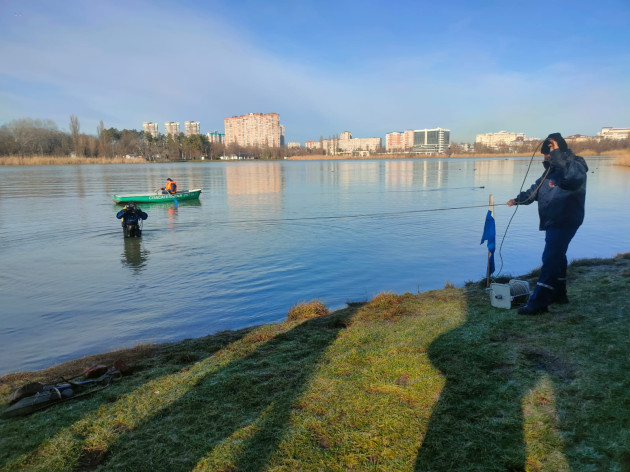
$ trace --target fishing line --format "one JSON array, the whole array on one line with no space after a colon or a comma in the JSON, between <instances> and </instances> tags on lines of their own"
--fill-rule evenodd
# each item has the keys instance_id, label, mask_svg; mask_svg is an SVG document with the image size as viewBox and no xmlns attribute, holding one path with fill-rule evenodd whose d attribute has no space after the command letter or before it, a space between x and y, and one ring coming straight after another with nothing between
<instances>
[{"instance_id":1,"label":"fishing line","mask_svg":"<svg viewBox=\"0 0 630 472\"><path fill-rule=\"evenodd\" d=\"M367 213L352 215L336 215L322 216L302 217L288 218L266 219L249 219L225 221L213 221L212 224L231 224L254 223L268 223L314 220L346 219L355 218L365 218L387 216L395 216L420 213L456 210L478 208L487 208L487 204L482 204L478 205L427 209L392 212ZM507 204L498 204L502 206Z\"/></svg>"}]
</instances>

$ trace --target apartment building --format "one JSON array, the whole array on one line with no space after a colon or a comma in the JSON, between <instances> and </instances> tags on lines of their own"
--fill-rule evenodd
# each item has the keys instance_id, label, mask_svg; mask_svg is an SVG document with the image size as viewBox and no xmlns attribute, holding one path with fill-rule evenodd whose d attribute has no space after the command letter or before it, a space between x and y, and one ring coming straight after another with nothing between
<instances>
[{"instance_id":1,"label":"apartment building","mask_svg":"<svg viewBox=\"0 0 630 472\"><path fill-rule=\"evenodd\" d=\"M225 142L225 134L218 131L214 131L206 134L207 138L210 143L217 143L221 144Z\"/></svg>"},{"instance_id":2,"label":"apartment building","mask_svg":"<svg viewBox=\"0 0 630 472\"><path fill-rule=\"evenodd\" d=\"M179 122L165 122L165 135L175 137L179 135L180 131L180 126Z\"/></svg>"},{"instance_id":3,"label":"apartment building","mask_svg":"<svg viewBox=\"0 0 630 472\"><path fill-rule=\"evenodd\" d=\"M630 128L623 128L603 127L601 131L598 133L598 137L605 139L621 140L630 138Z\"/></svg>"},{"instance_id":4,"label":"apartment building","mask_svg":"<svg viewBox=\"0 0 630 472\"><path fill-rule=\"evenodd\" d=\"M387 133L385 137L386 145L386 152L406 152L410 151L413 147L414 143L414 130L407 130L403 132L395 132Z\"/></svg>"},{"instance_id":5,"label":"apartment building","mask_svg":"<svg viewBox=\"0 0 630 472\"><path fill-rule=\"evenodd\" d=\"M185 136L189 137L189 136L201 134L200 131L200 123L196 121L185 121Z\"/></svg>"},{"instance_id":6,"label":"apartment building","mask_svg":"<svg viewBox=\"0 0 630 472\"><path fill-rule=\"evenodd\" d=\"M320 141L309 140L305 142L305 148L313 150L316 149L321 149L322 145Z\"/></svg>"},{"instance_id":7,"label":"apartment building","mask_svg":"<svg viewBox=\"0 0 630 472\"><path fill-rule=\"evenodd\" d=\"M321 141L323 149L328 155L347 154L359 154L379 151L382 146L382 138L352 138L352 134L348 130L341 133L339 138L333 138ZM317 142L317 147L319 147L319 142Z\"/></svg>"},{"instance_id":8,"label":"apartment building","mask_svg":"<svg viewBox=\"0 0 630 472\"><path fill-rule=\"evenodd\" d=\"M279 114L275 113L250 113L246 115L229 117L224 119L225 125L225 144L229 145L234 143L242 146L271 147L280 147L283 143L284 136L283 129L279 122Z\"/></svg>"},{"instance_id":9,"label":"apartment building","mask_svg":"<svg viewBox=\"0 0 630 472\"><path fill-rule=\"evenodd\" d=\"M444 153L448 148L450 144L450 130L439 128L430 129L408 130L401 132L393 132L386 134L386 152L411 152L431 154L436 153Z\"/></svg>"},{"instance_id":10,"label":"apartment building","mask_svg":"<svg viewBox=\"0 0 630 472\"><path fill-rule=\"evenodd\" d=\"M480 134L476 135L475 143L493 148L510 145L515 141L519 140L521 141L525 140L525 133L512 133L504 131L501 131L496 133L490 133Z\"/></svg>"},{"instance_id":11,"label":"apartment building","mask_svg":"<svg viewBox=\"0 0 630 472\"><path fill-rule=\"evenodd\" d=\"M158 135L158 124L153 122L143 122L143 130L145 134L150 134L155 139Z\"/></svg>"}]
</instances>

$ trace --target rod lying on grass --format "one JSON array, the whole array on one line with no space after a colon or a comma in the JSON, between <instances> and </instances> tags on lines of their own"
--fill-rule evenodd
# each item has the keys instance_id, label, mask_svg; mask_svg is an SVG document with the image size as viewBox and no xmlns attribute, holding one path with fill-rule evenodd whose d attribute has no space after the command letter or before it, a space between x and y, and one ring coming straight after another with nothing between
<instances>
[{"instance_id":1,"label":"rod lying on grass","mask_svg":"<svg viewBox=\"0 0 630 472\"><path fill-rule=\"evenodd\" d=\"M37 382L26 384L13 392L9 398L9 406L2 414L2 418L11 418L21 416L25 416L64 401L76 399L87 396L104 389L110 385L113 379L119 379L129 368L121 361L116 361L111 368L103 365L97 365L87 369L81 374L68 380L63 378L53 384L44 384ZM73 381L81 376L85 380Z\"/></svg>"}]
</instances>

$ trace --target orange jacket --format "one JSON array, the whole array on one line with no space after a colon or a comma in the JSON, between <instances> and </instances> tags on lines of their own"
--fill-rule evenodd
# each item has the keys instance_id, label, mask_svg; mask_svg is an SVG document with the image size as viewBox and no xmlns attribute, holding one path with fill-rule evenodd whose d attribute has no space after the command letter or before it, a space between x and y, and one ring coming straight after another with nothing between
<instances>
[{"instance_id":1,"label":"orange jacket","mask_svg":"<svg viewBox=\"0 0 630 472\"><path fill-rule=\"evenodd\" d=\"M165 190L169 193L171 194L175 194L177 190L177 186L176 182L172 181L168 181L166 184Z\"/></svg>"}]
</instances>

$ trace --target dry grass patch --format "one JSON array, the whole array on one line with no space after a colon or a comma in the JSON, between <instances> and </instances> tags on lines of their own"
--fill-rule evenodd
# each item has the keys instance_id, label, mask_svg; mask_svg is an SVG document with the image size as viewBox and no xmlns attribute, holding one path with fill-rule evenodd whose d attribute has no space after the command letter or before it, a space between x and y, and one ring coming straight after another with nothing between
<instances>
[{"instance_id":1,"label":"dry grass patch","mask_svg":"<svg viewBox=\"0 0 630 472\"><path fill-rule=\"evenodd\" d=\"M625 149L623 150L615 151L612 153L614 157L615 156L613 161L615 165L623 166L626 167L630 167L630 150Z\"/></svg>"},{"instance_id":2,"label":"dry grass patch","mask_svg":"<svg viewBox=\"0 0 630 472\"><path fill-rule=\"evenodd\" d=\"M318 300L313 300L309 302L302 302L290 308L287 317L287 321L297 321L309 319L324 316L330 314L325 304Z\"/></svg>"}]
</instances>

